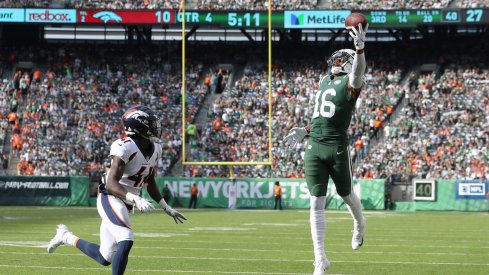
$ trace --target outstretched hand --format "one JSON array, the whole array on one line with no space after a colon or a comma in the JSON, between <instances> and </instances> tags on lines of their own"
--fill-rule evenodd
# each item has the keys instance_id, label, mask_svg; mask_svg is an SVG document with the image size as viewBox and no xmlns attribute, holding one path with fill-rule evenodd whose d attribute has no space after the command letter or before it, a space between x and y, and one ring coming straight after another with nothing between
<instances>
[{"instance_id":1,"label":"outstretched hand","mask_svg":"<svg viewBox=\"0 0 489 275\"><path fill-rule=\"evenodd\" d=\"M368 29L368 22L364 30L362 24L360 24L362 23L358 24L358 31L357 28L352 27L349 32L350 35L353 39L356 50L360 50L364 49L364 46L366 37L366 33Z\"/></svg>"},{"instance_id":2,"label":"outstretched hand","mask_svg":"<svg viewBox=\"0 0 489 275\"><path fill-rule=\"evenodd\" d=\"M303 127L294 127L289 131L288 135L284 138L284 142L286 146L290 149L294 149L298 143L303 141L303 140L307 135L308 134L307 130Z\"/></svg>"}]
</instances>

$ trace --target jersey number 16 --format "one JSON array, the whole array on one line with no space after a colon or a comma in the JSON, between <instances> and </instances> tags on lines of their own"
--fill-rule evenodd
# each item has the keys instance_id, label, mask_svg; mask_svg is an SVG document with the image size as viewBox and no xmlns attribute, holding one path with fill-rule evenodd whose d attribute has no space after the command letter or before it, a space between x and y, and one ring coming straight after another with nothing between
<instances>
[{"instance_id":1,"label":"jersey number 16","mask_svg":"<svg viewBox=\"0 0 489 275\"><path fill-rule=\"evenodd\" d=\"M328 89L323 92L318 92L315 97L315 105L314 109L313 118L319 117L319 116L323 117L330 118L335 114L335 105L333 102L329 101L326 100L327 95L329 95L336 96L336 92L333 88L329 88L331 89Z\"/></svg>"}]
</instances>

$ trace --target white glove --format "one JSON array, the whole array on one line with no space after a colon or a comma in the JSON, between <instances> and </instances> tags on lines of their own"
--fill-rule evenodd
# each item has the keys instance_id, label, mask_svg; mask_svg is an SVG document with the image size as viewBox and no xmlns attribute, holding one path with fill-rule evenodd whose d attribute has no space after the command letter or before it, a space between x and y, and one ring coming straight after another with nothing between
<instances>
[{"instance_id":1,"label":"white glove","mask_svg":"<svg viewBox=\"0 0 489 275\"><path fill-rule=\"evenodd\" d=\"M151 202L139 196L133 194L129 192L127 192L126 195L126 200L132 203L141 211L139 212L149 212L155 209Z\"/></svg>"},{"instance_id":2,"label":"white glove","mask_svg":"<svg viewBox=\"0 0 489 275\"><path fill-rule=\"evenodd\" d=\"M358 31L357 28L352 27L349 32L350 35L353 39L356 50L360 50L364 49L364 45L366 37L366 33L368 29L368 22L365 28L365 30L364 31L361 23L359 24L358 25Z\"/></svg>"},{"instance_id":3,"label":"white glove","mask_svg":"<svg viewBox=\"0 0 489 275\"><path fill-rule=\"evenodd\" d=\"M183 220L187 220L187 218L182 214L175 210L166 203L164 199L161 199L159 203L162 208L163 208L164 212L173 218L178 225L178 222L183 223Z\"/></svg>"},{"instance_id":4,"label":"white glove","mask_svg":"<svg viewBox=\"0 0 489 275\"><path fill-rule=\"evenodd\" d=\"M284 139L285 145L289 147L289 149L294 149L296 145L297 145L300 141L301 143L308 133L306 129L303 127L295 127L290 130L288 134Z\"/></svg>"}]
</instances>

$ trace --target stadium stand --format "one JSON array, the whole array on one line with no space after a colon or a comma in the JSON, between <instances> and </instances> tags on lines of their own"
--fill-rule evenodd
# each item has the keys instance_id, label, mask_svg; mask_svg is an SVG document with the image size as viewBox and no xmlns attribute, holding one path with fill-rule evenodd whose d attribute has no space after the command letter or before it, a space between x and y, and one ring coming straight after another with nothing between
<instances>
[{"instance_id":1,"label":"stadium stand","mask_svg":"<svg viewBox=\"0 0 489 275\"><path fill-rule=\"evenodd\" d=\"M371 9L417 9L440 8L445 8L449 6L452 0L436 0L424 1L416 0L386 1L371 0L363 1L355 1L335 0L330 1L325 1L324 8L339 9L358 9L362 10Z\"/></svg>"},{"instance_id":2,"label":"stadium stand","mask_svg":"<svg viewBox=\"0 0 489 275\"><path fill-rule=\"evenodd\" d=\"M204 129L201 139L192 143L190 161L226 161L257 162L268 161L268 92L266 68L259 64L248 64L241 79L237 80L234 86L226 91L209 109L208 122ZM303 145L299 145L294 152L282 146L282 139L292 127L299 125L306 126L309 122L314 102L313 98L318 88L318 80L328 71L324 63L305 59L300 62L286 62L274 64L272 90L273 129L272 144L273 168L265 167L238 167L236 173L245 177L304 177L302 161L297 159L297 154L302 155L305 149ZM406 90L400 84L402 70L383 66L380 61L376 67L373 62L367 74L368 87L357 103L357 107L350 130L352 150L350 155L359 162L367 151L369 140L375 135L382 124L391 114ZM194 167L186 167L184 172L186 176L209 176L226 175L226 167Z\"/></svg>"},{"instance_id":3,"label":"stadium stand","mask_svg":"<svg viewBox=\"0 0 489 275\"><path fill-rule=\"evenodd\" d=\"M19 158L18 169L19 174L48 175L79 175L102 170L107 163L108 147L113 139L120 137L121 131L119 120L122 113L127 107L137 104L142 104L155 107L167 127L161 139L164 144L164 157L159 165L159 174L164 175L169 167L177 158L180 148L181 102L180 89L181 77L178 64L165 63L161 67L162 57L158 54L144 54L115 47L105 50L96 49L91 47L64 47L52 47L44 50L40 59L46 67L41 77L33 81L19 105L19 142L13 142L14 156ZM207 90L196 84L201 76L202 64L188 67L187 76L190 97L194 98L192 104L188 105L190 118L200 106Z\"/></svg>"},{"instance_id":4,"label":"stadium stand","mask_svg":"<svg viewBox=\"0 0 489 275\"><path fill-rule=\"evenodd\" d=\"M240 0L236 1L214 0L199 0L197 6L198 9L208 10L212 9L213 10L264 10L268 9L268 0ZM296 9L303 10L314 9L318 4L319 0L298 0L284 1L272 0L272 9L277 10Z\"/></svg>"},{"instance_id":5,"label":"stadium stand","mask_svg":"<svg viewBox=\"0 0 489 275\"><path fill-rule=\"evenodd\" d=\"M361 10L378 9L423 9L455 7L462 8L479 8L488 7L489 3L484 0L475 0L471 1L461 0L435 0L425 1L415 0L385 1L369 0L365 1L325 0L300 0L284 1L272 0L272 10L299 10L322 9L357 9ZM22 7L55 8L105 9L178 9L180 5L180 0L111 0L107 1L97 0L6 0L0 2L0 8L18 8ZM236 1L214 0L199 0L195 1L186 1L187 9L214 10L266 10L268 7L268 0L240 0Z\"/></svg>"},{"instance_id":6,"label":"stadium stand","mask_svg":"<svg viewBox=\"0 0 489 275\"><path fill-rule=\"evenodd\" d=\"M440 78L436 78L434 74L422 75L418 78L417 88L407 96L409 102L401 109L402 115L396 121L384 129L384 142L378 144L369 154L362 164L357 168L356 175L361 178L367 175L376 178L392 174L412 174L424 178L442 178L489 179L489 160L487 144L489 137L489 87L488 82L489 70L485 68L478 68L459 66L446 70Z\"/></svg>"}]
</instances>

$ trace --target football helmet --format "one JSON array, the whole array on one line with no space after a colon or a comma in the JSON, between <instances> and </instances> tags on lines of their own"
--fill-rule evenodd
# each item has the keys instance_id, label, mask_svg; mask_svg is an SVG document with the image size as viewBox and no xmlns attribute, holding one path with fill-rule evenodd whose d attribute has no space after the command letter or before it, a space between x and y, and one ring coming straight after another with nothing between
<instances>
[{"instance_id":1,"label":"football helmet","mask_svg":"<svg viewBox=\"0 0 489 275\"><path fill-rule=\"evenodd\" d=\"M331 68L331 73L334 75L341 73L344 73L349 74L352 70L352 68L354 57L356 53L354 50L348 49L342 49L336 51L328 58L327 63Z\"/></svg>"},{"instance_id":2,"label":"football helmet","mask_svg":"<svg viewBox=\"0 0 489 275\"><path fill-rule=\"evenodd\" d=\"M160 138L161 132L161 123L159 119L153 110L145 106L140 105L128 109L122 117L122 121L124 126L124 131L128 136L137 135L147 139L156 139Z\"/></svg>"}]
</instances>

